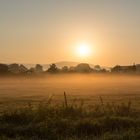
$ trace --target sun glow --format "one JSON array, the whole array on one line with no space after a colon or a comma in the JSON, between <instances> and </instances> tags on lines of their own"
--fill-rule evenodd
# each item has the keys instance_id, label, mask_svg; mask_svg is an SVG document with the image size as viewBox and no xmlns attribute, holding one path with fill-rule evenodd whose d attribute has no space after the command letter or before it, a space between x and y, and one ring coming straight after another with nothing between
<instances>
[{"instance_id":1,"label":"sun glow","mask_svg":"<svg viewBox=\"0 0 140 140\"><path fill-rule=\"evenodd\" d=\"M91 49L89 44L83 43L81 43L77 45L77 51L76 51L79 56L82 57L86 57L90 56L91 52Z\"/></svg>"}]
</instances>

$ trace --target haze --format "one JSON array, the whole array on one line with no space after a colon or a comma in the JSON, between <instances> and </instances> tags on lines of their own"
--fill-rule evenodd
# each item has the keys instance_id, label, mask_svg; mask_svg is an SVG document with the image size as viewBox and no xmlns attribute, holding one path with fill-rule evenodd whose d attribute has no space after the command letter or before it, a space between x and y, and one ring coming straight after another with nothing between
<instances>
[{"instance_id":1,"label":"haze","mask_svg":"<svg viewBox=\"0 0 140 140\"><path fill-rule=\"evenodd\" d=\"M4 78L0 80L0 91L1 91L0 95L1 99L0 101L2 106L5 106L13 104L17 105L17 101L19 106L22 104L26 104L29 102L37 102L47 100L50 95L53 95L53 101L58 102L63 101L63 94L64 90L67 93L69 101L76 99L83 99L86 103L91 104L96 101L99 102L99 96L102 96L104 98L105 102L120 102L124 101L128 102L130 98L133 103L138 103L140 96L139 91L140 93L140 78L135 76L131 76L121 75L123 76L115 75L106 75L84 74L71 74L65 75L59 74L61 75L47 75L47 76L43 78L27 77L9 78ZM133 104L137 106L138 108L138 104Z\"/></svg>"}]
</instances>

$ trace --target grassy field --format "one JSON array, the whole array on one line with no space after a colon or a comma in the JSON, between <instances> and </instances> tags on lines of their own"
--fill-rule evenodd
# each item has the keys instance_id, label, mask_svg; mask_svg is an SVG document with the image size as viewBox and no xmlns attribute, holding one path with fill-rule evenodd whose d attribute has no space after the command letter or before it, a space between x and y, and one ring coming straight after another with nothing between
<instances>
[{"instance_id":1,"label":"grassy field","mask_svg":"<svg viewBox=\"0 0 140 140\"><path fill-rule=\"evenodd\" d=\"M140 138L140 77L133 76L97 75L55 75L43 77L35 77L1 78L0 83L0 139L5 140L11 139L15 140L139 140ZM64 91L66 91L66 96L64 96Z\"/></svg>"}]
</instances>

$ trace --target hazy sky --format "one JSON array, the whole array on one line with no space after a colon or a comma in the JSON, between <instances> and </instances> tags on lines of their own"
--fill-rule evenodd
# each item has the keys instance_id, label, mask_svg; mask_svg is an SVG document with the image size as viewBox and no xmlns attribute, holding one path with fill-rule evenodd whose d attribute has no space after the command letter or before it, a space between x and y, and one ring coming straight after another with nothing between
<instances>
[{"instance_id":1,"label":"hazy sky","mask_svg":"<svg viewBox=\"0 0 140 140\"><path fill-rule=\"evenodd\" d=\"M117 64L132 64L133 62L140 63L140 0L0 0L0 62L9 63L15 62L20 63L47 63L61 61L79 61L77 62L85 61L94 64L99 64L103 65L110 66ZM75 49L77 42L85 42L91 45L92 55L87 58L80 58L76 56Z\"/></svg>"}]
</instances>

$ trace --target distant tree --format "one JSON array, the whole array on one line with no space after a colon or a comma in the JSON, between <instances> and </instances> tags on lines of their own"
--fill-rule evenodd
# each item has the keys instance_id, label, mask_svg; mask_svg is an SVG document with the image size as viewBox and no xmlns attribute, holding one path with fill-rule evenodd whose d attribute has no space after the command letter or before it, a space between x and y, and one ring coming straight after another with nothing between
<instances>
[{"instance_id":1,"label":"distant tree","mask_svg":"<svg viewBox=\"0 0 140 140\"><path fill-rule=\"evenodd\" d=\"M78 64L75 68L76 72L86 72L84 73L88 72L87 73L92 71L91 66L90 68L89 64L85 63L82 63Z\"/></svg>"},{"instance_id":2,"label":"distant tree","mask_svg":"<svg viewBox=\"0 0 140 140\"><path fill-rule=\"evenodd\" d=\"M5 64L0 64L0 74L3 74L8 72L8 66Z\"/></svg>"},{"instance_id":3,"label":"distant tree","mask_svg":"<svg viewBox=\"0 0 140 140\"><path fill-rule=\"evenodd\" d=\"M28 71L28 67L27 69L23 64L20 64L19 69L19 73L22 73L20 74L25 73Z\"/></svg>"},{"instance_id":4,"label":"distant tree","mask_svg":"<svg viewBox=\"0 0 140 140\"><path fill-rule=\"evenodd\" d=\"M64 72L68 72L69 68L68 70L68 66L63 66L65 67L62 67L61 71Z\"/></svg>"},{"instance_id":5,"label":"distant tree","mask_svg":"<svg viewBox=\"0 0 140 140\"><path fill-rule=\"evenodd\" d=\"M101 69L100 65L95 65L94 68L96 70L101 70Z\"/></svg>"},{"instance_id":6,"label":"distant tree","mask_svg":"<svg viewBox=\"0 0 140 140\"><path fill-rule=\"evenodd\" d=\"M21 73L20 72L19 69L19 64L15 63L8 65L8 69L10 73L17 74Z\"/></svg>"},{"instance_id":7,"label":"distant tree","mask_svg":"<svg viewBox=\"0 0 140 140\"><path fill-rule=\"evenodd\" d=\"M34 74L35 72L35 68L31 67L28 71L27 69L27 74Z\"/></svg>"},{"instance_id":8,"label":"distant tree","mask_svg":"<svg viewBox=\"0 0 140 140\"><path fill-rule=\"evenodd\" d=\"M100 72L105 73L108 71L104 68L100 70Z\"/></svg>"},{"instance_id":9,"label":"distant tree","mask_svg":"<svg viewBox=\"0 0 140 140\"><path fill-rule=\"evenodd\" d=\"M41 64L36 64L35 69L36 72L39 73L43 72L43 66L39 65Z\"/></svg>"},{"instance_id":10,"label":"distant tree","mask_svg":"<svg viewBox=\"0 0 140 140\"><path fill-rule=\"evenodd\" d=\"M76 72L76 67L72 66L70 67L69 68L69 72L73 73Z\"/></svg>"},{"instance_id":11,"label":"distant tree","mask_svg":"<svg viewBox=\"0 0 140 140\"><path fill-rule=\"evenodd\" d=\"M48 70L46 71L52 73L57 73L59 70L56 65L57 64L51 64Z\"/></svg>"}]
</instances>

